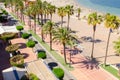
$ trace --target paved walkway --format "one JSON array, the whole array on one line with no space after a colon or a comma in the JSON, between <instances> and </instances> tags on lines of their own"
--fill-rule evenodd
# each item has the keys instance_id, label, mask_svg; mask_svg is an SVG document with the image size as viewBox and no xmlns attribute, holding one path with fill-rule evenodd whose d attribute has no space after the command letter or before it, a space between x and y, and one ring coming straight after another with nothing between
<instances>
[{"instance_id":1,"label":"paved walkway","mask_svg":"<svg viewBox=\"0 0 120 80\"><path fill-rule=\"evenodd\" d=\"M12 39L11 42L13 44L20 44L20 46L19 51L23 54L25 59L24 58L24 62L29 62L37 59L37 58L34 52L33 53L33 49L31 48L26 47L26 42L28 41L22 38L15 38L17 39Z\"/></svg>"},{"instance_id":2,"label":"paved walkway","mask_svg":"<svg viewBox=\"0 0 120 80\"><path fill-rule=\"evenodd\" d=\"M86 66L86 62L87 63L90 61L86 61L85 57L79 53L80 54L77 54L73 56L72 57L73 64L72 65L74 68L74 70L70 72L78 79L76 80L118 80L110 74L106 72L97 66L94 68L94 66L89 68L89 65ZM90 35L88 36L91 36L91 28L92 30L91 26L89 29L88 27L85 29L89 31L85 31L81 29L78 27L75 26L79 24L76 24L76 22L83 25L87 23L80 22L75 19L70 22L72 22L71 24L75 23L74 24L76 25L72 26L72 28L76 27L75 29L79 30L85 34L85 36L87 35L88 37L87 33L88 35L90 31ZM53 46L53 50L54 49L58 51L58 53L60 53L62 47L60 46L62 45L56 44L54 42ZM90 52L91 52L89 48L91 44L90 42L86 42L88 43L84 43L88 45L84 48L86 48L88 49L84 52L82 52L86 54ZM56 15L54 15L53 21L57 21L59 17L56 17ZM37 28L37 33L40 37L40 31L38 27ZM27 21L27 17L25 17L25 21L27 24L28 19ZM77 35L81 36L80 31ZM28 29L28 26L25 26L25 29ZM100 50L96 51L99 52L99 51L101 52ZM45 40L49 40L48 38ZM63 55L60 54L62 57ZM60 47L57 46L59 45Z\"/></svg>"}]
</instances>

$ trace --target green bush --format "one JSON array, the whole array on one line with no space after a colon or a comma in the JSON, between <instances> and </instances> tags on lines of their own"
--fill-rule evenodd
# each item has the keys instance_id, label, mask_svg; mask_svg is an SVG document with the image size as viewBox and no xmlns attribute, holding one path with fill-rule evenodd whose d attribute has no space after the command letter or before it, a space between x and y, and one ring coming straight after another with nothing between
<instances>
[{"instance_id":1,"label":"green bush","mask_svg":"<svg viewBox=\"0 0 120 80\"><path fill-rule=\"evenodd\" d=\"M16 29L20 31L24 29L23 26L19 25L15 27L17 28Z\"/></svg>"},{"instance_id":2,"label":"green bush","mask_svg":"<svg viewBox=\"0 0 120 80\"><path fill-rule=\"evenodd\" d=\"M40 80L35 74L31 73L30 75L29 73L29 79L32 80Z\"/></svg>"},{"instance_id":3,"label":"green bush","mask_svg":"<svg viewBox=\"0 0 120 80\"><path fill-rule=\"evenodd\" d=\"M23 75L21 79L19 80L40 80L35 74L31 73L29 74Z\"/></svg>"},{"instance_id":4,"label":"green bush","mask_svg":"<svg viewBox=\"0 0 120 80\"><path fill-rule=\"evenodd\" d=\"M27 39L29 38L30 34L26 33L23 33L22 36L22 38Z\"/></svg>"},{"instance_id":5,"label":"green bush","mask_svg":"<svg viewBox=\"0 0 120 80\"><path fill-rule=\"evenodd\" d=\"M35 41L30 40L26 43L27 47L33 48L35 45Z\"/></svg>"},{"instance_id":6,"label":"green bush","mask_svg":"<svg viewBox=\"0 0 120 80\"><path fill-rule=\"evenodd\" d=\"M11 59L10 57L10 62L12 66L20 67L24 67L23 63L24 65L24 59L22 55L16 55L17 56L13 56Z\"/></svg>"},{"instance_id":7,"label":"green bush","mask_svg":"<svg viewBox=\"0 0 120 80\"><path fill-rule=\"evenodd\" d=\"M37 57L40 58L45 59L46 57L46 52L44 51L40 51L39 53L38 51Z\"/></svg>"},{"instance_id":8,"label":"green bush","mask_svg":"<svg viewBox=\"0 0 120 80\"><path fill-rule=\"evenodd\" d=\"M53 72L57 78L60 78L58 79L62 80L64 76L64 71L60 68L55 68L54 67Z\"/></svg>"}]
</instances>

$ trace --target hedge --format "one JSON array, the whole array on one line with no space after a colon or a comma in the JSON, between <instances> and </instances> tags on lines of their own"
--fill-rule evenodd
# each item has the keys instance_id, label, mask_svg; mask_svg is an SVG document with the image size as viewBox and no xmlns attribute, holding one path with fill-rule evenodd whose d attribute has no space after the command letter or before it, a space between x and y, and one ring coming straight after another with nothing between
<instances>
[{"instance_id":1,"label":"hedge","mask_svg":"<svg viewBox=\"0 0 120 80\"><path fill-rule=\"evenodd\" d=\"M31 73L26 75L25 76L24 74L20 80L40 80L35 74Z\"/></svg>"},{"instance_id":2,"label":"hedge","mask_svg":"<svg viewBox=\"0 0 120 80\"><path fill-rule=\"evenodd\" d=\"M29 38L30 34L26 33L23 33L22 36L22 38L27 39Z\"/></svg>"},{"instance_id":3,"label":"hedge","mask_svg":"<svg viewBox=\"0 0 120 80\"><path fill-rule=\"evenodd\" d=\"M20 31L24 29L23 26L19 25L15 27L17 28L16 29Z\"/></svg>"},{"instance_id":4,"label":"hedge","mask_svg":"<svg viewBox=\"0 0 120 80\"><path fill-rule=\"evenodd\" d=\"M55 75L55 76L61 80L63 79L64 75L64 71L60 68L53 68L53 70L52 70Z\"/></svg>"},{"instance_id":5,"label":"hedge","mask_svg":"<svg viewBox=\"0 0 120 80\"><path fill-rule=\"evenodd\" d=\"M39 53L38 51L37 57L40 58L45 59L46 57L46 52L44 51L40 51Z\"/></svg>"},{"instance_id":6,"label":"hedge","mask_svg":"<svg viewBox=\"0 0 120 80\"><path fill-rule=\"evenodd\" d=\"M35 41L31 40L30 40L26 43L27 47L33 48L35 45Z\"/></svg>"}]
</instances>

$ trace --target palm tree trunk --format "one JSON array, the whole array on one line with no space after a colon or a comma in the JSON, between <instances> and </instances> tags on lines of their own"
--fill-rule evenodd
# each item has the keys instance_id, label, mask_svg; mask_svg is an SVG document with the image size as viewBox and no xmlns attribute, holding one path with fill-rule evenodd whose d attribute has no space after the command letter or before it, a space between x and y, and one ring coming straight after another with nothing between
<instances>
[{"instance_id":1,"label":"palm tree trunk","mask_svg":"<svg viewBox=\"0 0 120 80\"><path fill-rule=\"evenodd\" d=\"M78 14L78 20L80 20L80 14Z\"/></svg>"},{"instance_id":2,"label":"palm tree trunk","mask_svg":"<svg viewBox=\"0 0 120 80\"><path fill-rule=\"evenodd\" d=\"M44 23L46 23L46 13L44 16Z\"/></svg>"},{"instance_id":3,"label":"palm tree trunk","mask_svg":"<svg viewBox=\"0 0 120 80\"><path fill-rule=\"evenodd\" d=\"M61 28L63 25L63 17L61 17Z\"/></svg>"},{"instance_id":4,"label":"palm tree trunk","mask_svg":"<svg viewBox=\"0 0 120 80\"><path fill-rule=\"evenodd\" d=\"M30 31L31 29L31 19L29 15L29 21Z\"/></svg>"},{"instance_id":5,"label":"palm tree trunk","mask_svg":"<svg viewBox=\"0 0 120 80\"><path fill-rule=\"evenodd\" d=\"M23 24L24 22L24 17L25 17L23 13Z\"/></svg>"},{"instance_id":6,"label":"palm tree trunk","mask_svg":"<svg viewBox=\"0 0 120 80\"><path fill-rule=\"evenodd\" d=\"M43 29L41 29L41 33L42 41L43 43L44 41ZM41 27L43 27L43 14L41 14Z\"/></svg>"},{"instance_id":7,"label":"palm tree trunk","mask_svg":"<svg viewBox=\"0 0 120 80\"><path fill-rule=\"evenodd\" d=\"M43 26L43 14L41 14L41 26Z\"/></svg>"},{"instance_id":8,"label":"palm tree trunk","mask_svg":"<svg viewBox=\"0 0 120 80\"><path fill-rule=\"evenodd\" d=\"M111 33L111 28L109 31L107 43L106 50L105 58L104 62L105 66L106 64L107 57L109 44Z\"/></svg>"},{"instance_id":9,"label":"palm tree trunk","mask_svg":"<svg viewBox=\"0 0 120 80\"><path fill-rule=\"evenodd\" d=\"M63 45L64 53L63 51L64 55L65 63L67 63L66 56L65 47L65 43L63 43Z\"/></svg>"},{"instance_id":10,"label":"palm tree trunk","mask_svg":"<svg viewBox=\"0 0 120 80\"><path fill-rule=\"evenodd\" d=\"M36 14L34 17L34 32L36 35Z\"/></svg>"},{"instance_id":11,"label":"palm tree trunk","mask_svg":"<svg viewBox=\"0 0 120 80\"><path fill-rule=\"evenodd\" d=\"M22 12L20 10L21 18L21 23L22 21Z\"/></svg>"},{"instance_id":12,"label":"palm tree trunk","mask_svg":"<svg viewBox=\"0 0 120 80\"><path fill-rule=\"evenodd\" d=\"M93 37L92 48L91 58L93 59L94 45L95 37L96 26L93 26Z\"/></svg>"},{"instance_id":13,"label":"palm tree trunk","mask_svg":"<svg viewBox=\"0 0 120 80\"><path fill-rule=\"evenodd\" d=\"M38 24L39 22L39 13L38 15Z\"/></svg>"},{"instance_id":14,"label":"palm tree trunk","mask_svg":"<svg viewBox=\"0 0 120 80\"><path fill-rule=\"evenodd\" d=\"M19 17L18 14L18 9L17 12L17 17Z\"/></svg>"},{"instance_id":15,"label":"palm tree trunk","mask_svg":"<svg viewBox=\"0 0 120 80\"><path fill-rule=\"evenodd\" d=\"M70 19L70 15L68 15L68 22L67 27L69 30L69 25Z\"/></svg>"},{"instance_id":16,"label":"palm tree trunk","mask_svg":"<svg viewBox=\"0 0 120 80\"><path fill-rule=\"evenodd\" d=\"M43 43L44 41L43 29L41 29L41 33L42 41Z\"/></svg>"},{"instance_id":17,"label":"palm tree trunk","mask_svg":"<svg viewBox=\"0 0 120 80\"><path fill-rule=\"evenodd\" d=\"M52 50L52 32L50 32L50 50Z\"/></svg>"},{"instance_id":18,"label":"palm tree trunk","mask_svg":"<svg viewBox=\"0 0 120 80\"><path fill-rule=\"evenodd\" d=\"M52 22L52 14L50 14L50 19Z\"/></svg>"}]
</instances>

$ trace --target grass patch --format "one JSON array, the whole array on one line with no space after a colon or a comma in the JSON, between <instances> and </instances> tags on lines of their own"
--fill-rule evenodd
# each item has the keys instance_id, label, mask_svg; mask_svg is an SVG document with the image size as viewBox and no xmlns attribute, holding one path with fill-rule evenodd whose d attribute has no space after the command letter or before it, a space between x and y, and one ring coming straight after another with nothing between
<instances>
[{"instance_id":1,"label":"grass patch","mask_svg":"<svg viewBox=\"0 0 120 80\"><path fill-rule=\"evenodd\" d=\"M118 70L117 70L111 66L110 65L106 65L106 66L102 64L103 65L100 65L102 68L111 73L111 74L119 79L120 79L120 76L118 74Z\"/></svg>"},{"instance_id":2,"label":"grass patch","mask_svg":"<svg viewBox=\"0 0 120 80\"><path fill-rule=\"evenodd\" d=\"M70 65L65 63L64 60L64 58L60 56L57 52L53 50L51 52L49 45L47 43L43 42L42 41L42 40L39 36L35 34L31 31L29 31L41 44L53 55L51 56L55 56L53 57L57 59L55 60L58 60L65 68L69 70L73 70L73 67L70 67Z\"/></svg>"}]
</instances>

